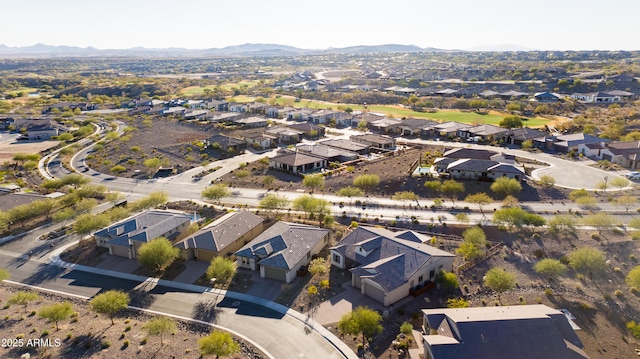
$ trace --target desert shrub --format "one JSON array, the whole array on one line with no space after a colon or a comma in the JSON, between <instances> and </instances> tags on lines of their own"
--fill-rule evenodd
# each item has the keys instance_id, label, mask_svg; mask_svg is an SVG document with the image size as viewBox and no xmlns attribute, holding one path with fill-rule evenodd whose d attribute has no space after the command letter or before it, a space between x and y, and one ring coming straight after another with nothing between
<instances>
[{"instance_id":1,"label":"desert shrub","mask_svg":"<svg viewBox=\"0 0 640 359\"><path fill-rule=\"evenodd\" d=\"M111 346L111 342L106 340L101 343L101 347L102 349L106 349L110 347Z\"/></svg>"},{"instance_id":2,"label":"desert shrub","mask_svg":"<svg viewBox=\"0 0 640 359\"><path fill-rule=\"evenodd\" d=\"M639 324L634 321L629 321L631 322L626 323L627 328L632 335L636 338L639 338L640 340L640 324Z\"/></svg>"}]
</instances>

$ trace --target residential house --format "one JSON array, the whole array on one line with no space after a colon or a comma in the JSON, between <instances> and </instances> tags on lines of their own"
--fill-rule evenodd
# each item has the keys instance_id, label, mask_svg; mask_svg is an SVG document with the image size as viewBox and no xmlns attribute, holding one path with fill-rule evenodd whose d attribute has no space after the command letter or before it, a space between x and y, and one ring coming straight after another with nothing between
<instances>
[{"instance_id":1,"label":"residential house","mask_svg":"<svg viewBox=\"0 0 640 359\"><path fill-rule=\"evenodd\" d=\"M254 148L258 148L265 149L273 147L278 143L278 137L267 133L261 132L243 132L242 137L244 138L248 145Z\"/></svg>"},{"instance_id":2,"label":"residential house","mask_svg":"<svg viewBox=\"0 0 640 359\"><path fill-rule=\"evenodd\" d=\"M180 106L173 106L175 107L170 107L162 111L162 115L166 116L170 116L183 117L184 113L188 110L184 107Z\"/></svg>"},{"instance_id":3,"label":"residential house","mask_svg":"<svg viewBox=\"0 0 640 359\"><path fill-rule=\"evenodd\" d=\"M218 256L227 257L232 255L251 240L263 231L263 218L247 211L228 213L204 228L174 244L181 252L181 258L185 260L198 260L210 262L213 258Z\"/></svg>"},{"instance_id":4,"label":"residential house","mask_svg":"<svg viewBox=\"0 0 640 359\"><path fill-rule=\"evenodd\" d=\"M371 297L387 306L391 305L409 295L411 289L416 289L434 282L439 271L453 271L453 262L455 255L436 248L427 244L431 238L416 232L410 231L393 232L383 228L371 227L358 227L330 249L331 264L342 269L350 269L352 286L360 289L361 293Z\"/></svg>"},{"instance_id":5,"label":"residential house","mask_svg":"<svg viewBox=\"0 0 640 359\"><path fill-rule=\"evenodd\" d=\"M541 138L547 136L548 132L538 130L526 127L521 127L523 128L518 128L510 129L507 135L506 143L514 145L522 145L523 142L528 141L532 141L537 138Z\"/></svg>"},{"instance_id":6,"label":"residential house","mask_svg":"<svg viewBox=\"0 0 640 359\"><path fill-rule=\"evenodd\" d=\"M309 172L317 171L328 167L328 160L323 157L317 156L307 153L297 151L293 152L286 152L269 159L269 167L274 169L297 174L303 174Z\"/></svg>"},{"instance_id":7,"label":"residential house","mask_svg":"<svg viewBox=\"0 0 640 359\"><path fill-rule=\"evenodd\" d=\"M239 118L234 120L234 123L243 127L249 128L266 127L267 127L268 123L267 119L262 117L258 117L252 116L253 117Z\"/></svg>"},{"instance_id":8,"label":"residential house","mask_svg":"<svg viewBox=\"0 0 640 359\"><path fill-rule=\"evenodd\" d=\"M362 112L364 113L357 114L352 117L351 120L350 126L353 127L357 127L359 126L361 122L366 122L366 126L367 128L371 128L371 123L386 118L384 117L386 116L368 112Z\"/></svg>"},{"instance_id":9,"label":"residential house","mask_svg":"<svg viewBox=\"0 0 640 359\"><path fill-rule=\"evenodd\" d=\"M68 130L65 126L53 120L47 119L32 119L28 120L15 120L12 125L16 131L26 131L29 140L50 140L52 137L57 136L62 132L67 132Z\"/></svg>"},{"instance_id":10,"label":"residential house","mask_svg":"<svg viewBox=\"0 0 640 359\"><path fill-rule=\"evenodd\" d=\"M457 132L457 136L463 140L479 138L482 141L491 141L503 139L509 133L509 129L504 128L488 124L483 124L481 125L473 126L459 129Z\"/></svg>"},{"instance_id":11,"label":"residential house","mask_svg":"<svg viewBox=\"0 0 640 359\"><path fill-rule=\"evenodd\" d=\"M318 144L322 144L328 146L333 147L351 152L354 152L360 155L366 155L369 151L369 146L364 144L345 139L329 139L318 142Z\"/></svg>"},{"instance_id":12,"label":"residential house","mask_svg":"<svg viewBox=\"0 0 640 359\"><path fill-rule=\"evenodd\" d=\"M99 109L99 105L95 104L87 103L82 103L60 102L62 103L53 104L46 107L42 112L44 114L49 113L53 110L56 109L61 112L68 110L74 111L72 110L78 109L81 111L90 111Z\"/></svg>"},{"instance_id":13,"label":"residential house","mask_svg":"<svg viewBox=\"0 0 640 359\"><path fill-rule=\"evenodd\" d=\"M590 93L573 93L570 97L577 100L588 103L616 103L621 101L621 97L616 95L611 94L606 92L592 92Z\"/></svg>"},{"instance_id":14,"label":"residential house","mask_svg":"<svg viewBox=\"0 0 640 359\"><path fill-rule=\"evenodd\" d=\"M602 142L610 142L610 140L582 133L574 133L576 134L558 135L553 135L534 139L534 146L546 150L568 153L571 151L577 151L579 145L584 144L592 143L596 144Z\"/></svg>"},{"instance_id":15,"label":"residential house","mask_svg":"<svg viewBox=\"0 0 640 359\"><path fill-rule=\"evenodd\" d=\"M233 122L242 115L238 114L240 113L229 112L227 113L214 113L212 117L208 120L213 123Z\"/></svg>"},{"instance_id":16,"label":"residential house","mask_svg":"<svg viewBox=\"0 0 640 359\"><path fill-rule=\"evenodd\" d=\"M477 359L540 359L589 359L588 355L583 350L583 345L573 328L575 325L567 317L571 314L539 304L539 305L493 306L466 308L440 308L423 310L423 334L424 359L472 358Z\"/></svg>"},{"instance_id":17,"label":"residential house","mask_svg":"<svg viewBox=\"0 0 640 359\"><path fill-rule=\"evenodd\" d=\"M229 105L228 107L230 112L244 113L249 111L249 105L245 103L229 103Z\"/></svg>"},{"instance_id":18,"label":"residential house","mask_svg":"<svg viewBox=\"0 0 640 359\"><path fill-rule=\"evenodd\" d=\"M394 86L386 88L382 90L389 92L391 92L397 95L410 95L416 93L417 90L413 88Z\"/></svg>"},{"instance_id":19,"label":"residential house","mask_svg":"<svg viewBox=\"0 0 640 359\"><path fill-rule=\"evenodd\" d=\"M520 99L528 97L529 95L528 93L512 90L504 92L498 94L499 97L505 99Z\"/></svg>"},{"instance_id":20,"label":"residential house","mask_svg":"<svg viewBox=\"0 0 640 359\"><path fill-rule=\"evenodd\" d=\"M301 131L297 130L287 127L272 127L265 132L269 135L276 136L280 142L289 143L295 143L301 141L302 137L304 133Z\"/></svg>"},{"instance_id":21,"label":"residential house","mask_svg":"<svg viewBox=\"0 0 640 359\"><path fill-rule=\"evenodd\" d=\"M420 135L423 128L431 126L438 124L438 122L430 120L413 118L407 118L394 125L388 126L388 132L395 134L398 134L402 136L411 136Z\"/></svg>"},{"instance_id":22,"label":"residential house","mask_svg":"<svg viewBox=\"0 0 640 359\"><path fill-rule=\"evenodd\" d=\"M236 138L221 134L217 134L210 137L207 141L208 146L217 147L223 151L239 153L247 149L247 145L246 141L242 139Z\"/></svg>"},{"instance_id":23,"label":"residential house","mask_svg":"<svg viewBox=\"0 0 640 359\"><path fill-rule=\"evenodd\" d=\"M213 117L213 114L211 113L207 110L186 110L183 114L183 118L186 120L208 120Z\"/></svg>"},{"instance_id":24,"label":"residential house","mask_svg":"<svg viewBox=\"0 0 640 359\"><path fill-rule=\"evenodd\" d=\"M270 106L270 105L263 103L255 102L248 105L248 112L255 114L264 115L266 111Z\"/></svg>"},{"instance_id":25,"label":"residential house","mask_svg":"<svg viewBox=\"0 0 640 359\"><path fill-rule=\"evenodd\" d=\"M451 89L452 88L448 88L440 90L439 90L434 93L434 95L446 97L452 97L458 95L459 90Z\"/></svg>"},{"instance_id":26,"label":"residential house","mask_svg":"<svg viewBox=\"0 0 640 359\"><path fill-rule=\"evenodd\" d=\"M7 184L6 186L0 187L0 208L4 211L8 211L13 208L22 205L31 203L35 201L42 200L48 198L38 193L31 192L27 193L20 192L16 193L19 188L10 188Z\"/></svg>"},{"instance_id":27,"label":"residential house","mask_svg":"<svg viewBox=\"0 0 640 359\"><path fill-rule=\"evenodd\" d=\"M482 149L462 148L455 148L444 152L443 157L457 159L467 159L490 160L497 152Z\"/></svg>"},{"instance_id":28,"label":"residential house","mask_svg":"<svg viewBox=\"0 0 640 359\"><path fill-rule=\"evenodd\" d=\"M599 160L606 160L632 170L636 170L640 169L640 141L629 141L627 142L615 142L609 143L605 142L581 144L578 147L578 152L589 157L598 159Z\"/></svg>"},{"instance_id":29,"label":"residential house","mask_svg":"<svg viewBox=\"0 0 640 359\"><path fill-rule=\"evenodd\" d=\"M309 115L308 118L309 121L315 124L324 124L329 123L330 119L334 119L340 116L340 112L331 110L323 109L324 110L319 110Z\"/></svg>"},{"instance_id":30,"label":"residential house","mask_svg":"<svg viewBox=\"0 0 640 359\"><path fill-rule=\"evenodd\" d=\"M259 270L261 278L271 278L289 283L295 279L298 270L307 265L326 245L329 239L329 230L307 225L278 221L236 252L238 267L253 270Z\"/></svg>"},{"instance_id":31,"label":"residential house","mask_svg":"<svg viewBox=\"0 0 640 359\"><path fill-rule=\"evenodd\" d=\"M287 106L270 106L265 110L265 114L267 117L276 118L283 118L287 117L288 114L295 110L295 108Z\"/></svg>"},{"instance_id":32,"label":"residential house","mask_svg":"<svg viewBox=\"0 0 640 359\"><path fill-rule=\"evenodd\" d=\"M533 100L540 102L551 103L560 101L560 95L554 93L546 92L538 92L540 93L535 93L533 97Z\"/></svg>"},{"instance_id":33,"label":"residential house","mask_svg":"<svg viewBox=\"0 0 640 359\"><path fill-rule=\"evenodd\" d=\"M301 131L305 137L312 139L316 139L325 136L325 127L319 126L309 123L299 123L301 124L296 124L288 126L288 128L298 131Z\"/></svg>"},{"instance_id":34,"label":"residential house","mask_svg":"<svg viewBox=\"0 0 640 359\"><path fill-rule=\"evenodd\" d=\"M217 111L229 111L229 102L222 100L205 100L204 102L204 106L209 109L213 109Z\"/></svg>"},{"instance_id":35,"label":"residential house","mask_svg":"<svg viewBox=\"0 0 640 359\"><path fill-rule=\"evenodd\" d=\"M166 211L152 210L149 210L132 216L108 227L95 232L94 237L98 246L108 248L109 254L134 259L141 245L159 237L163 237L173 241L182 239L187 233L191 218L187 214Z\"/></svg>"},{"instance_id":36,"label":"residential house","mask_svg":"<svg viewBox=\"0 0 640 359\"><path fill-rule=\"evenodd\" d=\"M453 121L448 122L436 124L432 126L428 126L422 130L425 136L431 135L435 135L439 137L452 137L456 136L459 130L465 129L471 127L471 125Z\"/></svg>"},{"instance_id":37,"label":"residential house","mask_svg":"<svg viewBox=\"0 0 640 359\"><path fill-rule=\"evenodd\" d=\"M371 131L377 132L384 133L390 132L390 127L391 127L398 124L402 121L401 120L390 118L384 117L384 118L374 121L370 123L369 124Z\"/></svg>"},{"instance_id":38,"label":"residential house","mask_svg":"<svg viewBox=\"0 0 640 359\"><path fill-rule=\"evenodd\" d=\"M363 134L361 135L356 135L350 136L350 140L355 142L364 144L368 146L373 149L386 150L393 150L396 146L395 139L391 137L383 135L375 134Z\"/></svg>"},{"instance_id":39,"label":"residential house","mask_svg":"<svg viewBox=\"0 0 640 359\"><path fill-rule=\"evenodd\" d=\"M327 159L329 163L334 162L344 162L351 161L357 159L358 155L354 152L349 151L325 145L321 144L301 144L295 147L299 151L311 154L315 156L322 157Z\"/></svg>"},{"instance_id":40,"label":"residential house","mask_svg":"<svg viewBox=\"0 0 640 359\"><path fill-rule=\"evenodd\" d=\"M287 119L290 120L299 121L303 122L304 121L308 121L310 116L313 114L313 110L303 109L296 109L298 110L293 110L288 112L287 115Z\"/></svg>"},{"instance_id":41,"label":"residential house","mask_svg":"<svg viewBox=\"0 0 640 359\"><path fill-rule=\"evenodd\" d=\"M524 178L524 171L512 164L489 160L467 159L459 159L448 164L445 172L448 173L451 178L460 179L483 180L494 180L503 177L514 178L520 181Z\"/></svg>"}]
</instances>

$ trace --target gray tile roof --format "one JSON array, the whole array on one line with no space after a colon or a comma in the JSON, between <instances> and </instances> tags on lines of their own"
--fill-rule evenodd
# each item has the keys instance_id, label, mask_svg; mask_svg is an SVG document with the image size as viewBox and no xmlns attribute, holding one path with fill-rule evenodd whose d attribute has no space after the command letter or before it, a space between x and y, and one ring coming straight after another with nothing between
<instances>
[{"instance_id":1,"label":"gray tile roof","mask_svg":"<svg viewBox=\"0 0 640 359\"><path fill-rule=\"evenodd\" d=\"M345 157L355 159L358 155L354 152L349 151L321 144L312 145L310 144L302 144L295 147L300 151L307 152L313 155L320 156L329 159L336 157Z\"/></svg>"},{"instance_id":2,"label":"gray tile roof","mask_svg":"<svg viewBox=\"0 0 640 359\"><path fill-rule=\"evenodd\" d=\"M491 359L505 359L509 358L530 359L536 358L555 359L583 359L588 357L582 349L583 345L563 313L545 305L522 305L493 307L424 309L425 321L431 329L437 330L437 334L423 336L435 359L445 358L450 359L466 358Z\"/></svg>"},{"instance_id":3,"label":"gray tile roof","mask_svg":"<svg viewBox=\"0 0 640 359\"><path fill-rule=\"evenodd\" d=\"M240 257L256 258L258 265L289 270L298 263L321 241L328 235L329 231L318 227L307 225L278 221L234 254Z\"/></svg>"},{"instance_id":4,"label":"gray tile roof","mask_svg":"<svg viewBox=\"0 0 640 359\"><path fill-rule=\"evenodd\" d=\"M284 164L291 166L301 166L301 165L317 163L318 162L326 160L321 157L309 154L298 152L290 152L292 153L287 153L273 157L271 161Z\"/></svg>"},{"instance_id":5,"label":"gray tile roof","mask_svg":"<svg viewBox=\"0 0 640 359\"><path fill-rule=\"evenodd\" d=\"M355 142L345 139L331 139L329 140L325 140L317 143L333 147L344 149L350 151L360 151L368 149L367 145Z\"/></svg>"},{"instance_id":6,"label":"gray tile roof","mask_svg":"<svg viewBox=\"0 0 640 359\"><path fill-rule=\"evenodd\" d=\"M190 218L187 214L154 210L148 210L128 218L106 228L97 231L94 235L96 237L109 239L108 243L123 246L131 245L131 241L148 242L186 223L190 222Z\"/></svg>"},{"instance_id":7,"label":"gray tile roof","mask_svg":"<svg viewBox=\"0 0 640 359\"><path fill-rule=\"evenodd\" d=\"M497 154L497 152L479 149L463 148L454 148L444 153L443 156L447 158L470 159L476 159L489 160L493 155Z\"/></svg>"},{"instance_id":8,"label":"gray tile roof","mask_svg":"<svg viewBox=\"0 0 640 359\"><path fill-rule=\"evenodd\" d=\"M216 252L219 252L258 226L263 222L264 219L246 210L241 212L232 212L212 224L212 225L202 229L190 236L175 244L175 246L182 249L193 248L204 249Z\"/></svg>"},{"instance_id":9,"label":"gray tile roof","mask_svg":"<svg viewBox=\"0 0 640 359\"><path fill-rule=\"evenodd\" d=\"M358 227L344 238L331 249L358 263L359 267L352 269L356 273L370 278L378 283L388 291L392 290L406 283L409 277L433 257L453 257L454 255L426 244L430 237L411 231L393 232L382 228L368 227ZM359 248L363 249L367 253L361 254Z\"/></svg>"},{"instance_id":10,"label":"gray tile roof","mask_svg":"<svg viewBox=\"0 0 640 359\"><path fill-rule=\"evenodd\" d=\"M499 162L495 161L488 160L470 159L461 159L452 163L447 166L447 170L450 171L457 170L462 171L485 172L490 168L499 164Z\"/></svg>"}]
</instances>

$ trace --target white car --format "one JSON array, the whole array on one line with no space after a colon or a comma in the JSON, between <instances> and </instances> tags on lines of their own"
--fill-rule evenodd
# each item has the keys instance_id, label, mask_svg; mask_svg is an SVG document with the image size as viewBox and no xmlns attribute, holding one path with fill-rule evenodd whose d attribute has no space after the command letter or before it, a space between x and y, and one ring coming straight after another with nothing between
<instances>
[{"instance_id":1,"label":"white car","mask_svg":"<svg viewBox=\"0 0 640 359\"><path fill-rule=\"evenodd\" d=\"M627 174L625 174L625 176L626 178L636 180L640 180L640 172L631 172Z\"/></svg>"}]
</instances>

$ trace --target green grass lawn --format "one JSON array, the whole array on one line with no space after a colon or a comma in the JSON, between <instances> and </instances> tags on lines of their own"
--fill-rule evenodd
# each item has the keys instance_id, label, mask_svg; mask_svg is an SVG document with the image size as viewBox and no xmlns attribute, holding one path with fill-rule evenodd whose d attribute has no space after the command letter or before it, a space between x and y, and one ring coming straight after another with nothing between
<instances>
[{"instance_id":1,"label":"green grass lawn","mask_svg":"<svg viewBox=\"0 0 640 359\"><path fill-rule=\"evenodd\" d=\"M482 123L496 125L508 114L488 113L465 112L457 110L440 110L434 113L418 112L397 106L383 105L370 105L367 110L377 113L381 113L394 118L419 118L439 120L444 122L455 121L465 123ZM283 106L290 106L298 108L323 109L331 108L343 110L348 107L356 111L360 111L364 110L364 106L355 104L345 104L331 103L320 101L303 99L296 102L294 98L289 96L282 96L275 98L275 104ZM544 118L523 118L524 125L528 127L542 127L551 120ZM237 96L228 100L234 102L251 102L255 100L255 97L245 96Z\"/></svg>"}]
</instances>

